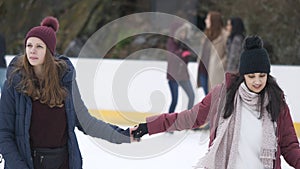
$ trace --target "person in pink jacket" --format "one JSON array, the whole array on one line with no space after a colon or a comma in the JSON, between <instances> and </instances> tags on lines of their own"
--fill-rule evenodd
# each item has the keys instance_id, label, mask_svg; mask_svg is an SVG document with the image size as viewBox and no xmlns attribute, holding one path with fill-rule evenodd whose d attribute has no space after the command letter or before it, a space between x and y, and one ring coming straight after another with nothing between
<instances>
[{"instance_id":1,"label":"person in pink jacket","mask_svg":"<svg viewBox=\"0 0 300 169\"><path fill-rule=\"evenodd\" d=\"M284 93L277 83L274 77L270 75L270 62L268 53L263 46L263 40L258 36L248 36L244 41L243 51L240 58L240 63L239 72L235 74L226 73L225 78L225 82L213 88L207 96L202 101L191 108L180 113L164 114L148 117L145 123L141 123L132 133L137 140L146 134L150 135L162 132L189 129L198 127L209 121L211 125L210 130L210 141L208 151L205 156L201 158L195 168L218 169L243 169L251 167L257 169L281 169L280 155L282 155L289 165L297 169L300 169L300 151L299 144L288 107L284 97Z\"/></svg>"}]
</instances>

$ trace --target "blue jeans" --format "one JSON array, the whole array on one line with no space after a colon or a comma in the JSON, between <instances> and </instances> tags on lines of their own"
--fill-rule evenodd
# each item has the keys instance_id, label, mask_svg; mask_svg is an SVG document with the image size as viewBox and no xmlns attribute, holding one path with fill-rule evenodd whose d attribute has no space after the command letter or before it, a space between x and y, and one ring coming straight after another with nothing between
<instances>
[{"instance_id":1,"label":"blue jeans","mask_svg":"<svg viewBox=\"0 0 300 169\"><path fill-rule=\"evenodd\" d=\"M199 74L199 77L201 85L203 88L205 95L209 94L208 93L208 76L205 74Z\"/></svg>"},{"instance_id":2,"label":"blue jeans","mask_svg":"<svg viewBox=\"0 0 300 169\"><path fill-rule=\"evenodd\" d=\"M6 68L0 68L0 89L4 88L3 87L4 82L6 79Z\"/></svg>"},{"instance_id":3,"label":"blue jeans","mask_svg":"<svg viewBox=\"0 0 300 169\"><path fill-rule=\"evenodd\" d=\"M192 108L194 104L194 99L195 97L193 89L190 81L178 81L178 82L173 80L169 80L168 83L170 88L172 99L171 104L169 108L169 113L173 113L177 104L178 98L178 83L181 86L186 93L189 99L188 104L188 109Z\"/></svg>"}]
</instances>

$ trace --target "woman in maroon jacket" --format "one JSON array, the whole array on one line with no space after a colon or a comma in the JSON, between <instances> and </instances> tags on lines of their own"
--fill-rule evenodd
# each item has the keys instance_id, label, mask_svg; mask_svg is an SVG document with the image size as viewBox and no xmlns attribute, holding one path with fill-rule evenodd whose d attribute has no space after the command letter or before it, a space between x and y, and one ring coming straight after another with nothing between
<instances>
[{"instance_id":1,"label":"woman in maroon jacket","mask_svg":"<svg viewBox=\"0 0 300 169\"><path fill-rule=\"evenodd\" d=\"M244 169L249 167L257 169L281 169L280 156L282 154L288 164L298 169L300 168L300 151L299 144L288 107L285 101L283 92L274 79L270 74L270 63L268 53L263 47L263 43L261 38L257 36L250 36L245 39L244 44L244 50L241 55L239 73L234 75L232 74L226 74L226 81L216 87L199 103L192 108L179 113L165 114L146 118L147 123L141 123L133 133L134 137L139 138L148 133L152 134L169 131L189 129L199 127L209 120L211 125L210 140L209 148L207 154L201 158L196 168L219 169Z\"/></svg>"}]
</instances>

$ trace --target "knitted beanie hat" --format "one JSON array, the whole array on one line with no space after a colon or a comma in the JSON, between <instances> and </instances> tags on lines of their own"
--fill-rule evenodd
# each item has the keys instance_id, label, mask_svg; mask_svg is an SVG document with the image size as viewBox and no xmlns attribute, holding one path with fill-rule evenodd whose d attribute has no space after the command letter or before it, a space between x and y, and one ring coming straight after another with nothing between
<instances>
[{"instance_id":1,"label":"knitted beanie hat","mask_svg":"<svg viewBox=\"0 0 300 169\"><path fill-rule=\"evenodd\" d=\"M249 36L245 38L243 46L244 49L241 55L240 62L239 71L240 75L242 75L252 73L270 73L270 62L268 53L264 47L263 49L263 43L262 39L258 36Z\"/></svg>"},{"instance_id":2,"label":"knitted beanie hat","mask_svg":"<svg viewBox=\"0 0 300 169\"><path fill-rule=\"evenodd\" d=\"M27 34L25 40L25 47L26 45L27 39L31 37L36 37L41 39L46 45L52 54L53 56L56 48L56 33L59 27L59 23L57 19L51 16L48 16L43 19L40 26L33 27Z\"/></svg>"}]
</instances>

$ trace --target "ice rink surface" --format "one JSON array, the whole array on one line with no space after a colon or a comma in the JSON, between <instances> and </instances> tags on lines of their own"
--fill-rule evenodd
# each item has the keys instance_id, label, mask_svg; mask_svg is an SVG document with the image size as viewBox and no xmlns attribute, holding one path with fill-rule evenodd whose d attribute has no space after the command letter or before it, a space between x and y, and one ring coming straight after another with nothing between
<instances>
[{"instance_id":1,"label":"ice rink surface","mask_svg":"<svg viewBox=\"0 0 300 169\"><path fill-rule=\"evenodd\" d=\"M76 133L83 159L83 169L193 169L193 166L197 164L198 160L206 153L209 139L209 131L195 131L191 130L176 132L172 134L168 133L158 134L150 136L146 135L141 142L136 142L129 144L113 144L103 140L85 135L83 133L76 129ZM293 169L282 159L282 169ZM0 164L0 169L4 169L4 163L3 160Z\"/></svg>"},{"instance_id":2,"label":"ice rink surface","mask_svg":"<svg viewBox=\"0 0 300 169\"><path fill-rule=\"evenodd\" d=\"M174 132L174 134L165 133L150 136L146 135L141 142L139 142L128 144L122 144L118 145L109 143L99 139L95 139L85 135L78 131L76 133L78 137L82 155L83 157L83 168L86 169L155 169L193 169L193 166L197 164L198 160L206 153L209 139L208 137L209 133L208 131L195 131L189 130L187 131ZM293 169L286 162L282 159L282 169ZM169 143L172 146L165 146ZM150 152L154 154L146 154ZM132 153L128 152L132 151Z\"/></svg>"}]
</instances>

